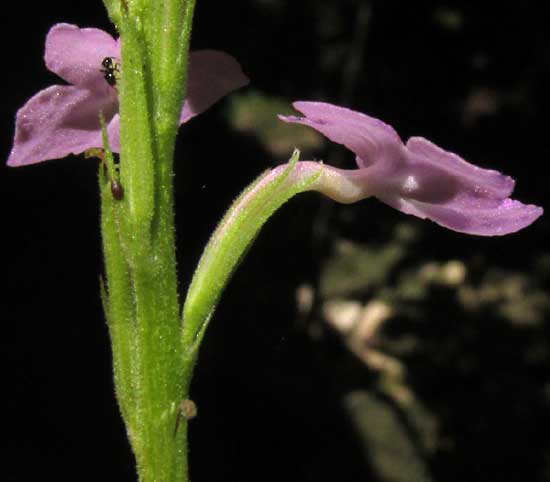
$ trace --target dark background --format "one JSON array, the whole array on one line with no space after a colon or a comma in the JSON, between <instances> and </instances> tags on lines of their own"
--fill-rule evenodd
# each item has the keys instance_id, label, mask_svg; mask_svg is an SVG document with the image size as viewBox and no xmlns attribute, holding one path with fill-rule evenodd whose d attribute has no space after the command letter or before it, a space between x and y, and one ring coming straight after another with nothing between
<instances>
[{"instance_id":1,"label":"dark background","mask_svg":"<svg viewBox=\"0 0 550 482\"><path fill-rule=\"evenodd\" d=\"M470 238L405 216L371 199L351 207L335 206L312 194L293 200L269 223L225 293L203 347L192 393L200 414L191 424L191 472L193 482L279 480L302 481L550 481L550 349L549 345L550 225L547 215L521 233L501 238ZM197 1L193 47L225 50L238 58L251 80L251 86L186 125L180 134L176 175L180 269L183 290L210 231L235 195L265 168L285 161L301 139L292 140L287 151L274 149L269 127L262 132L236 125L231 113L253 93L288 105L292 100L325 100L370 113L395 126L401 136L422 135L476 163L498 169L517 179L516 198L547 208L550 152L548 129L550 52L549 9L541 2L450 2L245 0L237 2ZM102 269L95 162L78 156L23 168L0 167L3 244L1 254L4 286L1 297L2 434L0 445L2 480L17 482L49 477L57 481L135 480L133 463L114 399L108 336L99 301L99 279ZM6 7L1 38L3 47L2 155L7 158L12 143L14 113L33 93L57 81L42 62L45 33L56 22L66 22L112 30L99 2L24 2ZM396 310L379 334L374 347L406 369L397 380L383 368L371 366L347 348L349 340L324 321L323 305L333 297L361 303L382 298ZM374 280L352 270L343 279L359 278L353 288L327 289L344 286L330 269L341 261L341 244L354 246L358 257L366 256L381 275ZM459 287L425 281L425 266L442 266L457 259L467 272ZM314 147L311 156L351 167L351 156L327 144ZM296 306L297 287L309 285L316 294L312 309L302 313ZM391 263L378 265L390 247L400 253Z\"/></svg>"}]
</instances>

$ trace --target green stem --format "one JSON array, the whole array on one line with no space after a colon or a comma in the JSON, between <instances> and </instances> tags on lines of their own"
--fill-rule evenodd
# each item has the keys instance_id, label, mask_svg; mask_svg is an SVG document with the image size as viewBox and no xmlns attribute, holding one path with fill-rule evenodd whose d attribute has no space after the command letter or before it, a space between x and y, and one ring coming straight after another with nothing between
<instances>
[{"instance_id":1,"label":"green stem","mask_svg":"<svg viewBox=\"0 0 550 482\"><path fill-rule=\"evenodd\" d=\"M298 161L299 153L296 149L288 164L276 168L265 173L250 185L235 201L223 218L210 239L202 255L195 272L184 304L183 319L182 345L185 356L194 364L201 340L225 286L264 224L274 212L296 194L307 191L317 191L341 203L353 203L371 195L365 172L361 170L346 171L311 161Z\"/></svg>"},{"instance_id":2,"label":"green stem","mask_svg":"<svg viewBox=\"0 0 550 482\"><path fill-rule=\"evenodd\" d=\"M117 197L112 193L111 184L115 175L106 136L104 141L109 170L100 169L100 187L102 203L102 227L106 272L106 286L103 297L112 342L116 391L120 407L136 458L140 482L187 482L187 422L181 416L180 403L187 398L194 361L185 358L181 345L181 326L176 267L173 198L173 152L184 92L194 0L119 0L106 2L111 18L116 18L122 41L121 51L123 68L117 87L119 92L121 149L119 168L123 195ZM189 360L183 367L182 360Z\"/></svg>"},{"instance_id":3,"label":"green stem","mask_svg":"<svg viewBox=\"0 0 550 482\"><path fill-rule=\"evenodd\" d=\"M289 163L267 172L261 176L254 182L237 198L216 229L202 255L188 291L184 305L182 343L184 351L190 358L194 359L205 330L226 284L263 225L275 211L296 194L311 189L322 173L322 165L317 163L297 163L299 152L295 151Z\"/></svg>"},{"instance_id":4,"label":"green stem","mask_svg":"<svg viewBox=\"0 0 550 482\"><path fill-rule=\"evenodd\" d=\"M99 172L102 216L101 220L106 271L108 286L102 286L102 298L113 348L113 363L116 393L122 415L127 426L130 439L133 440L132 429L135 425L136 400L135 373L135 330L133 300L131 294L131 281L128 267L119 242L115 218L115 201L110 191L110 186L104 172L104 167L100 165Z\"/></svg>"}]
</instances>

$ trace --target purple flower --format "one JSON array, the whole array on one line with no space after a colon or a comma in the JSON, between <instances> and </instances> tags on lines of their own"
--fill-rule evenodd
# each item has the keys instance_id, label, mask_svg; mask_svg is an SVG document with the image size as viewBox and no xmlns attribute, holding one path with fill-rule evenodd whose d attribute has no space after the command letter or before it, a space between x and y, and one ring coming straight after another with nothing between
<instances>
[{"instance_id":1,"label":"purple flower","mask_svg":"<svg viewBox=\"0 0 550 482\"><path fill-rule=\"evenodd\" d=\"M118 97L116 89L108 83L102 70L102 60L107 57L120 58L120 42L101 30L93 28L84 28L62 23L51 27L46 39L45 62L48 69L66 81L71 85L54 85L38 92L17 112L14 144L6 164L13 166L21 166L81 153L88 149L102 146L99 112L103 112L107 125L111 147L114 152L120 152L119 130ZM187 94L180 118L180 124L204 111L226 94L248 83L247 78L234 58L223 52L204 50L191 53L190 58Z\"/></svg>"},{"instance_id":2,"label":"purple flower","mask_svg":"<svg viewBox=\"0 0 550 482\"><path fill-rule=\"evenodd\" d=\"M447 228L461 232L479 235L503 235L523 229L543 214L543 208L533 205L525 205L509 197L514 187L514 180L496 171L480 168L467 162L455 154L444 150L422 137L411 137L405 145L393 128L379 120L355 111L325 103L313 102L295 102L294 106L305 117L280 117L284 121L302 124L312 127L333 141L343 145L355 153L358 170L344 170L333 168L326 169L322 192L342 202L353 202L368 196L374 196L402 212L431 220Z\"/></svg>"}]
</instances>

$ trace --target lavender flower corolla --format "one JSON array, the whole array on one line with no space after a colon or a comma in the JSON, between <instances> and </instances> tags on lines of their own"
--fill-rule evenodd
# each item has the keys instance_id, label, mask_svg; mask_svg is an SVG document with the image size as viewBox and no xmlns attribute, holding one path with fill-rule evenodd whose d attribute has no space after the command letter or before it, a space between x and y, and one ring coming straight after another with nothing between
<instances>
[{"instance_id":1,"label":"lavender flower corolla","mask_svg":"<svg viewBox=\"0 0 550 482\"><path fill-rule=\"evenodd\" d=\"M61 23L53 26L47 34L44 59L47 68L71 85L54 85L38 92L17 112L14 142L7 162L9 166L21 166L81 153L89 149L103 147L99 115L100 111L105 118L111 151L120 152L118 99L116 87L106 80L102 62L106 57L120 61L120 40L99 29L93 28L80 28L72 24ZM207 109L226 94L248 83L237 61L226 53L211 50L195 51L190 53L187 93L180 117L180 125Z\"/></svg>"},{"instance_id":2,"label":"lavender flower corolla","mask_svg":"<svg viewBox=\"0 0 550 482\"><path fill-rule=\"evenodd\" d=\"M340 202L350 203L372 196L405 213L424 219L429 219L451 230L471 234L489 236L509 234L522 229L534 222L543 212L543 208L533 205L527 205L510 198L515 183L513 179L496 171L481 168L467 162L456 154L444 150L423 137L412 137L404 144L394 129L380 120L352 110L326 103L301 101L292 105L305 116L279 116L283 121L305 125L313 128L334 142L344 145L356 155L357 169L345 170L323 165L319 178L311 187ZM311 172L321 169L310 161L302 161L297 172Z\"/></svg>"}]
</instances>

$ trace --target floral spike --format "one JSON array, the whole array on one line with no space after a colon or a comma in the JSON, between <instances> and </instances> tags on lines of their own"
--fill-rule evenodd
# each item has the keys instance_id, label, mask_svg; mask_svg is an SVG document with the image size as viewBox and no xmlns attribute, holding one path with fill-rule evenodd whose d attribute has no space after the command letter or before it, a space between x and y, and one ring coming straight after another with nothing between
<instances>
[{"instance_id":1,"label":"floral spike","mask_svg":"<svg viewBox=\"0 0 550 482\"><path fill-rule=\"evenodd\" d=\"M120 152L119 131L118 96L115 85L119 66L114 63L120 59L120 42L102 30L93 28L80 28L74 25L62 23L51 27L46 39L45 58L46 67L71 85L53 85L35 94L17 113L14 143L7 163L11 166L21 166L81 153L89 149L102 146L99 112L103 112L106 121L112 152ZM187 94L180 119L181 124L205 110L229 92L247 84L248 80L235 59L222 52L206 50L191 53ZM104 59L112 59L112 69L103 65Z\"/></svg>"},{"instance_id":2,"label":"floral spike","mask_svg":"<svg viewBox=\"0 0 550 482\"><path fill-rule=\"evenodd\" d=\"M327 167L325 179L331 179L330 188L319 185L319 190L341 202L354 202L366 197L373 196L401 211L421 218L426 218L455 231L484 236L503 235L518 231L533 223L543 212L543 208L533 205L526 205L509 197L514 189L514 180L496 171L480 168L467 162L455 154L444 150L422 137L411 137L405 145L392 127L377 119L349 109L321 102L295 102L294 107L305 117L279 116L283 121L310 126L335 142L343 145L355 153L358 170L344 170ZM350 199L349 192L355 193Z\"/></svg>"}]
</instances>

